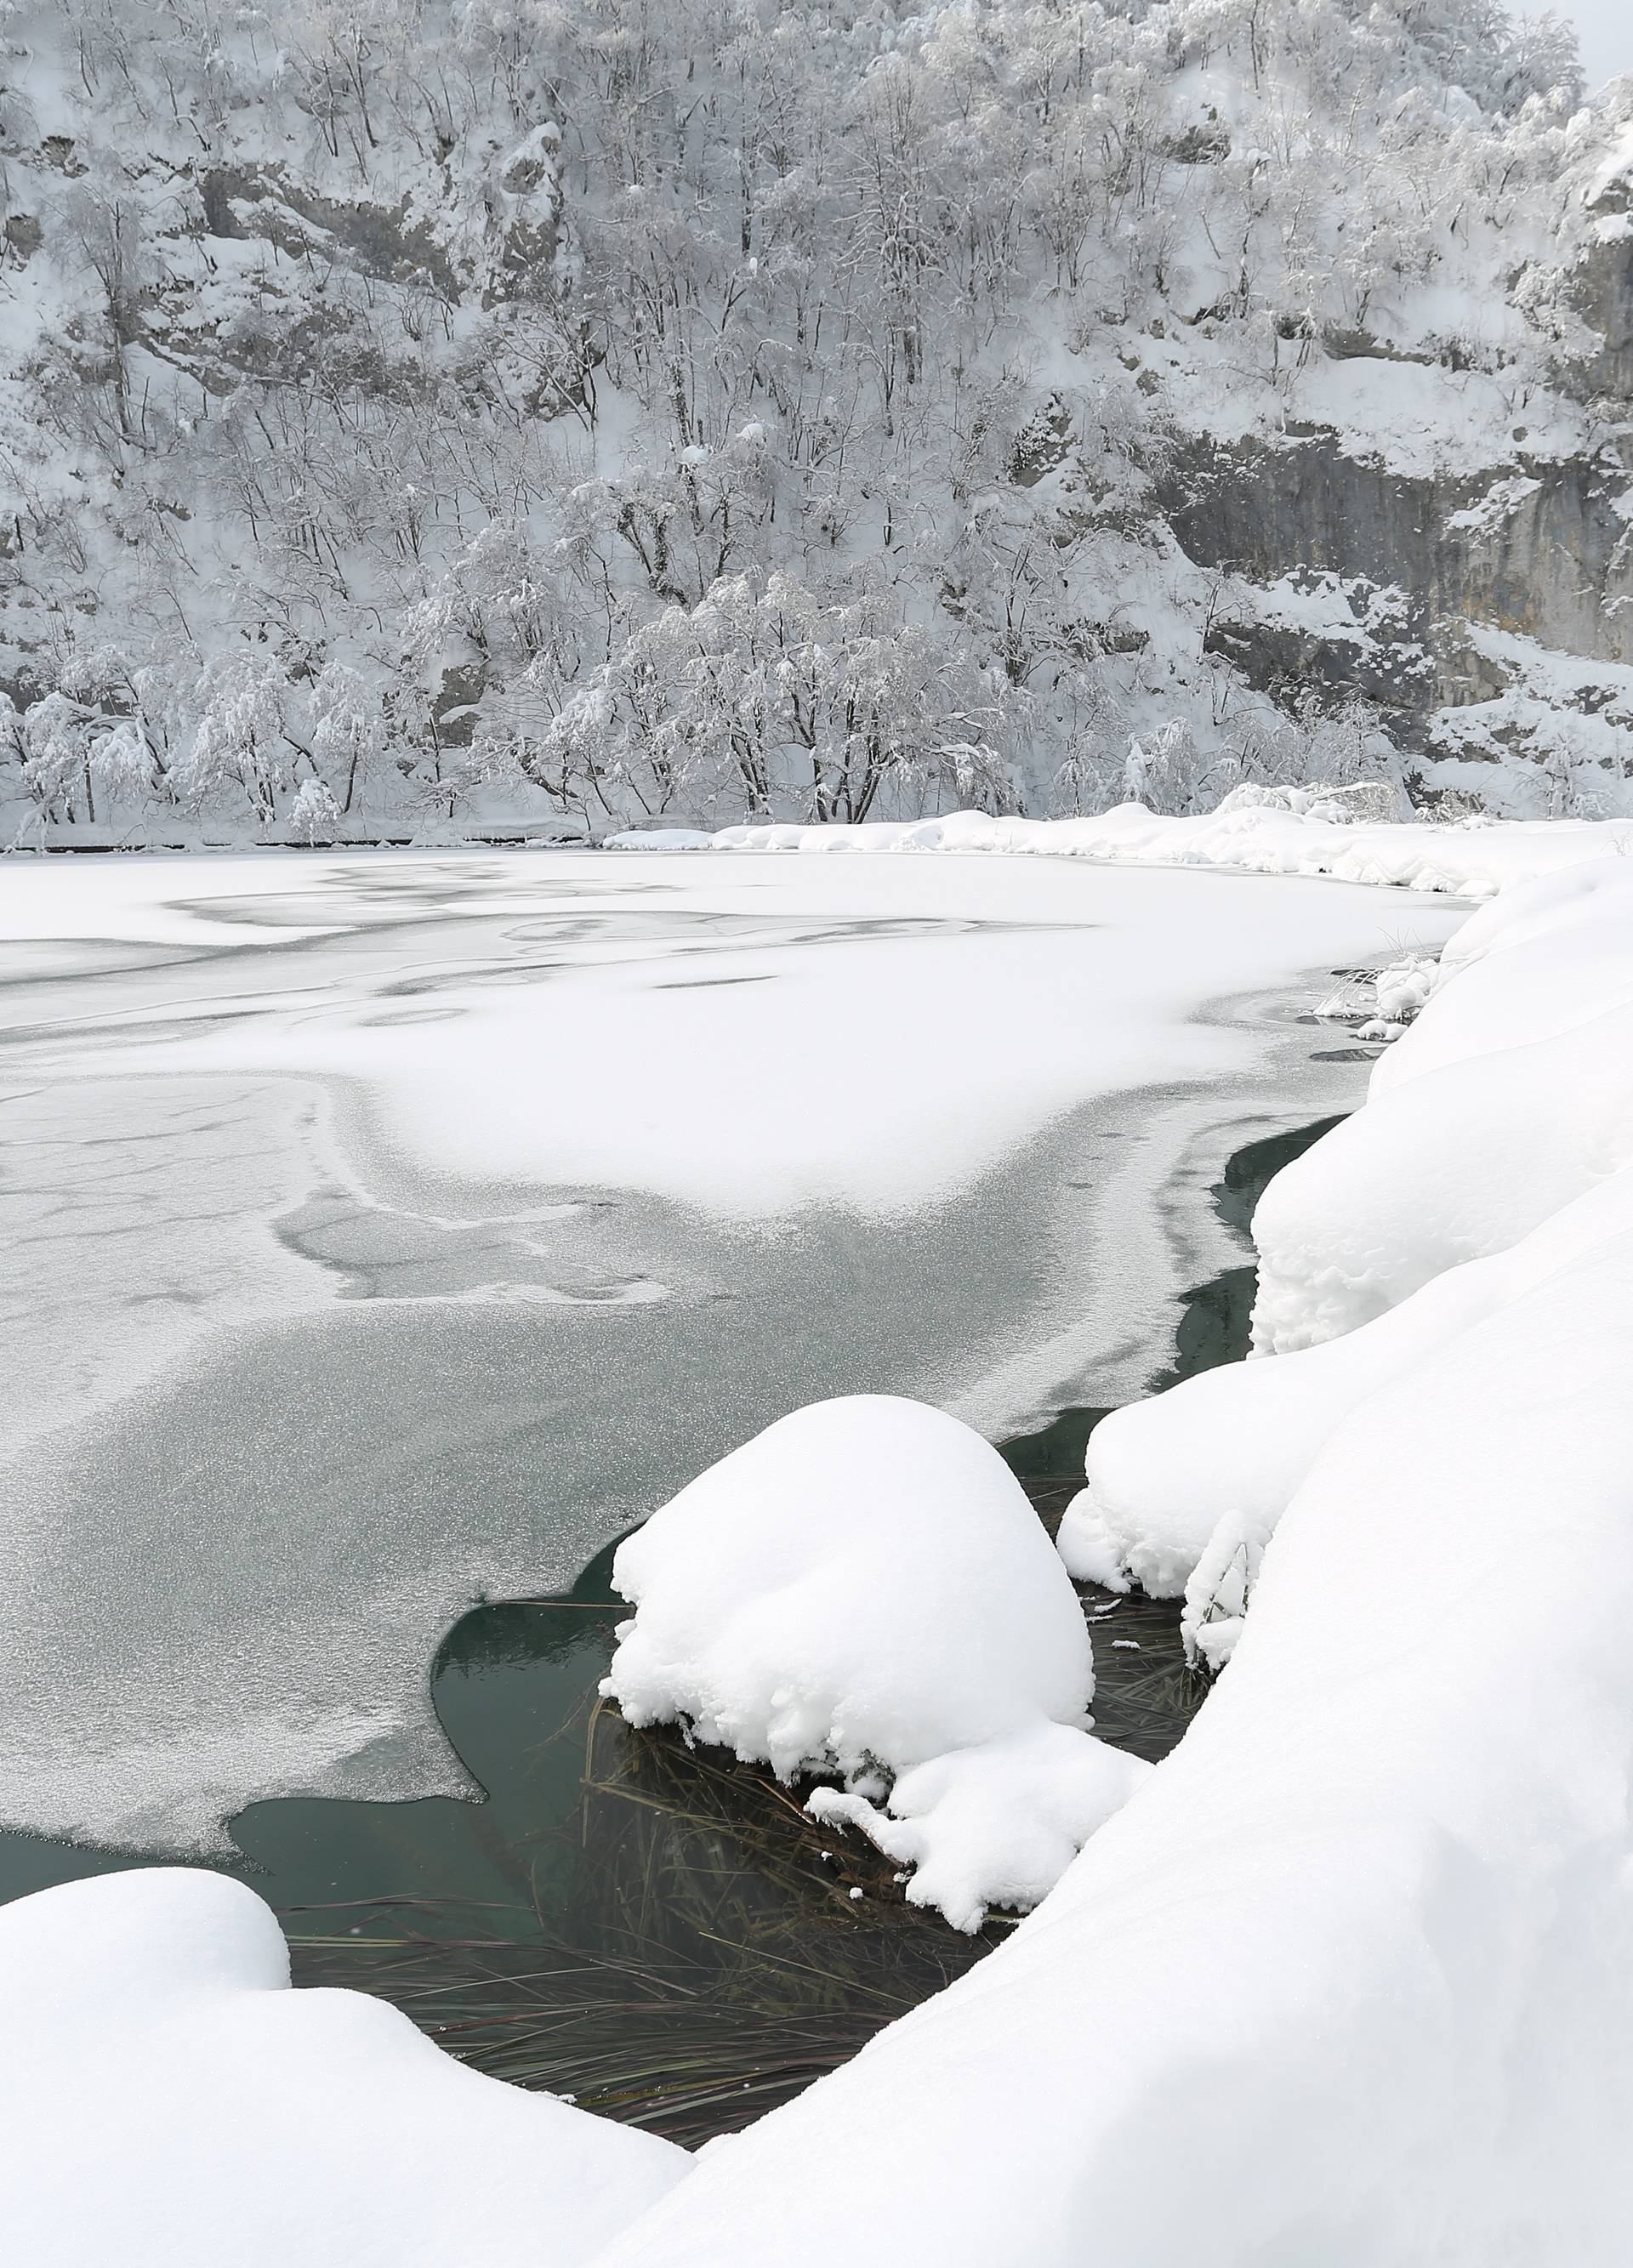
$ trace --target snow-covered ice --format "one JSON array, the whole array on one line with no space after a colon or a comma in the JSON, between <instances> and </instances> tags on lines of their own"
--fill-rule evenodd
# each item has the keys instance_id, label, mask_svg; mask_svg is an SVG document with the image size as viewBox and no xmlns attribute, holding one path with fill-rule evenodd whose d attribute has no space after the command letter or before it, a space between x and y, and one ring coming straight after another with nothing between
<instances>
[{"instance_id":1,"label":"snow-covered ice","mask_svg":"<svg viewBox=\"0 0 1633 2268\"><path fill-rule=\"evenodd\" d=\"M492 2268L575 2268L688 2169L686 2156L667 2142L484 2076L454 2062L386 2001L347 1991L289 1989L288 1950L271 1911L248 1888L201 1870L154 1868L70 1883L0 1907L0 2222L7 2259L35 2268L442 2268L460 2261Z\"/></svg>"},{"instance_id":2,"label":"snow-covered ice","mask_svg":"<svg viewBox=\"0 0 1633 2268\"><path fill-rule=\"evenodd\" d=\"M1237 1142L1342 1108L1358 1091L1356 1067L1312 1062L1322 1042L1290 1020L1341 966L1386 956L1403 924L1433 946L1457 924L1456 907L1326 884L990 858L802 859L467 851L6 861L0 892L4 987L7 1457L0 1474L0 1627L12 1704L0 1804L6 1822L162 1849L219 1847L219 1819L254 1796L294 1790L374 1798L469 1791L431 1713L424 1669L441 1632L474 1598L562 1587L599 1549L735 1444L812 1395L880 1388L943 1404L994 1436L1060 1401L1128 1396L1165 1358L1176 1292L1227 1264L1203 1192Z\"/></svg>"},{"instance_id":3,"label":"snow-covered ice","mask_svg":"<svg viewBox=\"0 0 1633 2268\"><path fill-rule=\"evenodd\" d=\"M815 1816L861 1825L890 1856L917 1867L907 1896L972 1930L988 1904L1035 1905L1088 1837L1149 1769L1096 1741L1086 1728L1093 1681L1090 1639L1076 1595L1020 1486L993 1447L953 1417L898 1397L862 1395L809 1406L782 1419L701 1475L618 1548L613 1584L634 1606L603 1687L635 1725L679 1720L692 1737L770 1764L780 1777L833 1771L846 1785L809 1799Z\"/></svg>"}]
</instances>

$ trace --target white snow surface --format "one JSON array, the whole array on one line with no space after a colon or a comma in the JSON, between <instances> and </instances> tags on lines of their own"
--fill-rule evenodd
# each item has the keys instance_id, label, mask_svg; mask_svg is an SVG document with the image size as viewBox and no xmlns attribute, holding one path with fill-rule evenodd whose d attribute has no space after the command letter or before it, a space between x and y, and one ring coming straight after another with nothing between
<instances>
[{"instance_id":1,"label":"white snow surface","mask_svg":"<svg viewBox=\"0 0 1633 2268\"><path fill-rule=\"evenodd\" d=\"M1253 1343L1262 1351L1286 1352L1354 1330L1458 1263L1506 1250L1563 1207L1633 1161L1633 867L1619 858L1559 871L1504 892L1452 941L1425 1010L1373 1071L1370 1103L1282 1172L1263 1196L1252 1226L1260 1261Z\"/></svg>"},{"instance_id":2,"label":"white snow surface","mask_svg":"<svg viewBox=\"0 0 1633 2268\"><path fill-rule=\"evenodd\" d=\"M614 1587L635 1605L602 1687L634 1724L681 1720L692 1737L770 1764L785 1780L802 1771L835 1771L851 1792L820 1791L810 1801L815 1815L860 1824L889 1855L918 1868L908 1894L966 1930L978 1926L988 1904L1033 1905L1148 1769L1088 1735L1092 1651L1079 1602L1021 1488L991 1445L951 1417L902 1397L861 1395L814 1404L784 1418L701 1475L618 1549Z\"/></svg>"},{"instance_id":3,"label":"white snow surface","mask_svg":"<svg viewBox=\"0 0 1633 2268\"><path fill-rule=\"evenodd\" d=\"M573 2268L688 2169L687 2157L672 2145L459 2066L387 2002L347 1990L289 1990L288 1951L272 1911L247 1887L199 1869L159 1868L84 1879L0 1908L0 2221L7 2259L37 2268Z\"/></svg>"},{"instance_id":4,"label":"white snow surface","mask_svg":"<svg viewBox=\"0 0 1633 2268\"><path fill-rule=\"evenodd\" d=\"M1568 1031L1633 1001L1633 858L1599 858L1508 886L1459 928L1443 949L1434 989L1435 1014L1422 1017L1378 1063L1371 1074L1370 1093L1387 1094L1428 1071Z\"/></svg>"}]
</instances>

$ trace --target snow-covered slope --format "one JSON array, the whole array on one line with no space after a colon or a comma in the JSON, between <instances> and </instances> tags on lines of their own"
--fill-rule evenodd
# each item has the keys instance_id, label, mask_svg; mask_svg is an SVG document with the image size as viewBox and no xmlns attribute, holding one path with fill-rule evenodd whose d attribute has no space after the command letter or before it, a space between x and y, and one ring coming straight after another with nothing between
<instances>
[{"instance_id":1,"label":"snow-covered slope","mask_svg":"<svg viewBox=\"0 0 1633 2268\"><path fill-rule=\"evenodd\" d=\"M181 0L21 1L0 35L0 840L324 840L507 825L590 832L658 817L855 819L950 808L1095 810L1127 792L1171 812L1207 806L1240 780L1385 777L1514 815L1621 808L1633 741L1628 422L1633 384L1633 94L1627 81L1584 100L1567 34L1475 0L1223 7L1212 0L1089 0L1063 12L998 0L910 12L831 0L724 13L704 4L304 0L270 22Z\"/></svg>"}]
</instances>

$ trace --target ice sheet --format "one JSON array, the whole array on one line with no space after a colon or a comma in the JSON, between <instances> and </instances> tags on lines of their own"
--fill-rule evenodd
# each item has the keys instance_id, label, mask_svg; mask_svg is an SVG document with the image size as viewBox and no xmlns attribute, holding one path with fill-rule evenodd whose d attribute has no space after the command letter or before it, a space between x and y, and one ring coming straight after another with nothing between
<instances>
[{"instance_id":1,"label":"ice sheet","mask_svg":"<svg viewBox=\"0 0 1633 2268\"><path fill-rule=\"evenodd\" d=\"M7 863L0 873L8 1413L0 1624L12 1697L0 1808L5 1822L162 1848L210 1849L236 1804L285 1790L402 1796L464 1786L429 1710L425 1667L440 1631L473 1598L550 1590L732 1444L814 1395L864 1389L918 1395L998 1433L1053 1401L1129 1395L1164 1357L1173 1292L1210 1270L1178 1193L1204 1186L1238 1138L1358 1101L1365 1066L1311 1063L1331 1044L1289 1018L1326 988L1326 970L1447 934L1459 910L1326 882L960 858L877 860L368 853Z\"/></svg>"}]
</instances>

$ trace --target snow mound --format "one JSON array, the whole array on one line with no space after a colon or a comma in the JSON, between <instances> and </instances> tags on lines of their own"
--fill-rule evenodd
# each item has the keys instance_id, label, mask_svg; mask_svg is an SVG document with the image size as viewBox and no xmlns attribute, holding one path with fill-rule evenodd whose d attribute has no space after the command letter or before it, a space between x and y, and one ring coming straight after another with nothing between
<instances>
[{"instance_id":1,"label":"snow mound","mask_svg":"<svg viewBox=\"0 0 1633 2268\"><path fill-rule=\"evenodd\" d=\"M673 2146L460 2066L386 2002L341 1990L290 1990L287 1950L271 1911L246 1887L203 1870L154 1868L78 1881L0 1908L0 2214L8 2259L64 2268L436 2268L467 2260L491 2268L573 2268L661 2195L690 2165Z\"/></svg>"},{"instance_id":2,"label":"snow mound","mask_svg":"<svg viewBox=\"0 0 1633 2268\"><path fill-rule=\"evenodd\" d=\"M890 1396L851 1396L815 1404L783 1418L704 1473L619 1548L613 1584L634 1606L602 1687L635 1725L680 1720L695 1738L769 1764L785 1780L804 1771L836 1774L845 1786L812 1798L817 1816L849 1818L917 1874L912 1893L967 1930L991 1903L1033 1904L1144 1770L1089 1736L1093 1654L1080 1604L1024 1494L994 1448L962 1423L924 1405Z\"/></svg>"}]
</instances>

